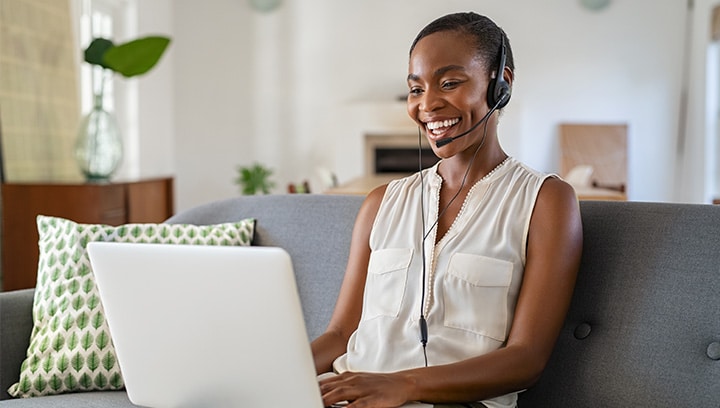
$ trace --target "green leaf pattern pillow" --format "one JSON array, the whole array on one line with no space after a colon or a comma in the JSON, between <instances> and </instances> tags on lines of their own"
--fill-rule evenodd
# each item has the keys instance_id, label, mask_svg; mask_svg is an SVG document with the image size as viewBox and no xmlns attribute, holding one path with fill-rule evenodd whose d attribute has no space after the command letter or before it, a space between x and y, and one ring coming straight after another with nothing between
<instances>
[{"instance_id":1,"label":"green leaf pattern pillow","mask_svg":"<svg viewBox=\"0 0 720 408\"><path fill-rule=\"evenodd\" d=\"M124 385L86 249L87 242L96 241L204 245L250 245L254 235L254 219L246 219L239 222L206 226L179 224L129 224L117 227L105 225L80 224L65 219L40 215L37 219L40 251L37 282L33 307L34 325L26 358L22 364L19 382L9 387L9 394L16 397L28 397L81 391L122 389Z\"/></svg>"}]
</instances>

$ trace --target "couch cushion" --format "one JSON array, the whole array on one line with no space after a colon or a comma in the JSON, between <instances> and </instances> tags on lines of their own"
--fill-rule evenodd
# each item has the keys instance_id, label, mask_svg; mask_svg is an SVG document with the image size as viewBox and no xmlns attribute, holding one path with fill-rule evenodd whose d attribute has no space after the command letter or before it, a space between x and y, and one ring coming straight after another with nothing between
<instances>
[{"instance_id":1,"label":"couch cushion","mask_svg":"<svg viewBox=\"0 0 720 408\"><path fill-rule=\"evenodd\" d=\"M99 241L208 245L250 245L254 234L254 219L247 219L237 222L209 226L154 224L130 224L117 227L102 225L78 224L72 221L54 217L38 216L40 258L33 310L34 325L26 358L22 365L19 381L8 389L9 394L18 397L26 397L55 394L72 391L105 390L121 389L124 385L90 264L85 248L89 241Z\"/></svg>"},{"instance_id":2,"label":"couch cushion","mask_svg":"<svg viewBox=\"0 0 720 408\"><path fill-rule=\"evenodd\" d=\"M97 392L72 393L32 398L25 398L2 401L3 407L22 408L66 408L70 407L75 408L136 408L137 406L132 404L125 391L95 391Z\"/></svg>"}]
</instances>

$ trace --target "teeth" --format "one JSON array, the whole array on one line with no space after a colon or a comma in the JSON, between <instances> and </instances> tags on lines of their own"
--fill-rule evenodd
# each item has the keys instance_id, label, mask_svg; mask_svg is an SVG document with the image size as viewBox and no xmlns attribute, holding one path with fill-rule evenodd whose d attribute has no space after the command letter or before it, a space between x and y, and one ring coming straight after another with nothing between
<instances>
[{"instance_id":1,"label":"teeth","mask_svg":"<svg viewBox=\"0 0 720 408\"><path fill-rule=\"evenodd\" d=\"M449 127L459 122L460 118L456 118L448 120L440 121L428 122L426 125L428 129L433 130L446 127Z\"/></svg>"}]
</instances>

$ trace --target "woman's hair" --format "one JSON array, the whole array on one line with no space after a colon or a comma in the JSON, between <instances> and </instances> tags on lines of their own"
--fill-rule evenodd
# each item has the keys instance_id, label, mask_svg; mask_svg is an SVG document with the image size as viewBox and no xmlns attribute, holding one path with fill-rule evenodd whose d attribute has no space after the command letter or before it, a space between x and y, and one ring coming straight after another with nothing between
<instances>
[{"instance_id":1,"label":"woman's hair","mask_svg":"<svg viewBox=\"0 0 720 408\"><path fill-rule=\"evenodd\" d=\"M421 39L433 33L444 31L455 31L468 34L475 40L477 54L485 64L485 68L488 73L496 69L500 62L500 52L502 41L505 41L506 53L506 66L515 72L513 53L508 38L504 31L491 20L486 17L473 12L464 12L445 15L431 22L421 30L413 42L410 48L410 55Z\"/></svg>"}]
</instances>

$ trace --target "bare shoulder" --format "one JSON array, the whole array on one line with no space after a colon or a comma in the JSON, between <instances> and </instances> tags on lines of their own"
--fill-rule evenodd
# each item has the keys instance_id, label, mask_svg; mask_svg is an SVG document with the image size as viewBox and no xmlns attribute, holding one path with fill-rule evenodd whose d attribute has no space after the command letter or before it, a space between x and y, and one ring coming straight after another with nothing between
<instances>
[{"instance_id":1,"label":"bare shoulder","mask_svg":"<svg viewBox=\"0 0 720 408\"><path fill-rule=\"evenodd\" d=\"M367 195L361 207L359 216L364 217L371 216L372 219L374 219L376 215L386 191L387 184L374 188L368 195Z\"/></svg>"},{"instance_id":2,"label":"bare shoulder","mask_svg":"<svg viewBox=\"0 0 720 408\"><path fill-rule=\"evenodd\" d=\"M563 213L566 215L572 215L577 212L579 216L579 208L577 196L572 186L560 178L554 177L549 177L544 182L539 192L536 204L536 213L540 212L549 215L553 214L557 216Z\"/></svg>"},{"instance_id":3,"label":"bare shoulder","mask_svg":"<svg viewBox=\"0 0 720 408\"><path fill-rule=\"evenodd\" d=\"M555 240L559 239L580 242L582 234L582 224L578 199L573 187L566 182L556 177L547 178L539 191L531 221L531 236L549 238Z\"/></svg>"},{"instance_id":4,"label":"bare shoulder","mask_svg":"<svg viewBox=\"0 0 720 408\"><path fill-rule=\"evenodd\" d=\"M378 211L384 196L387 185L383 185L374 189L367 195L360 208L355 221L355 234L360 234L369 236L370 230L375 220Z\"/></svg>"}]
</instances>

